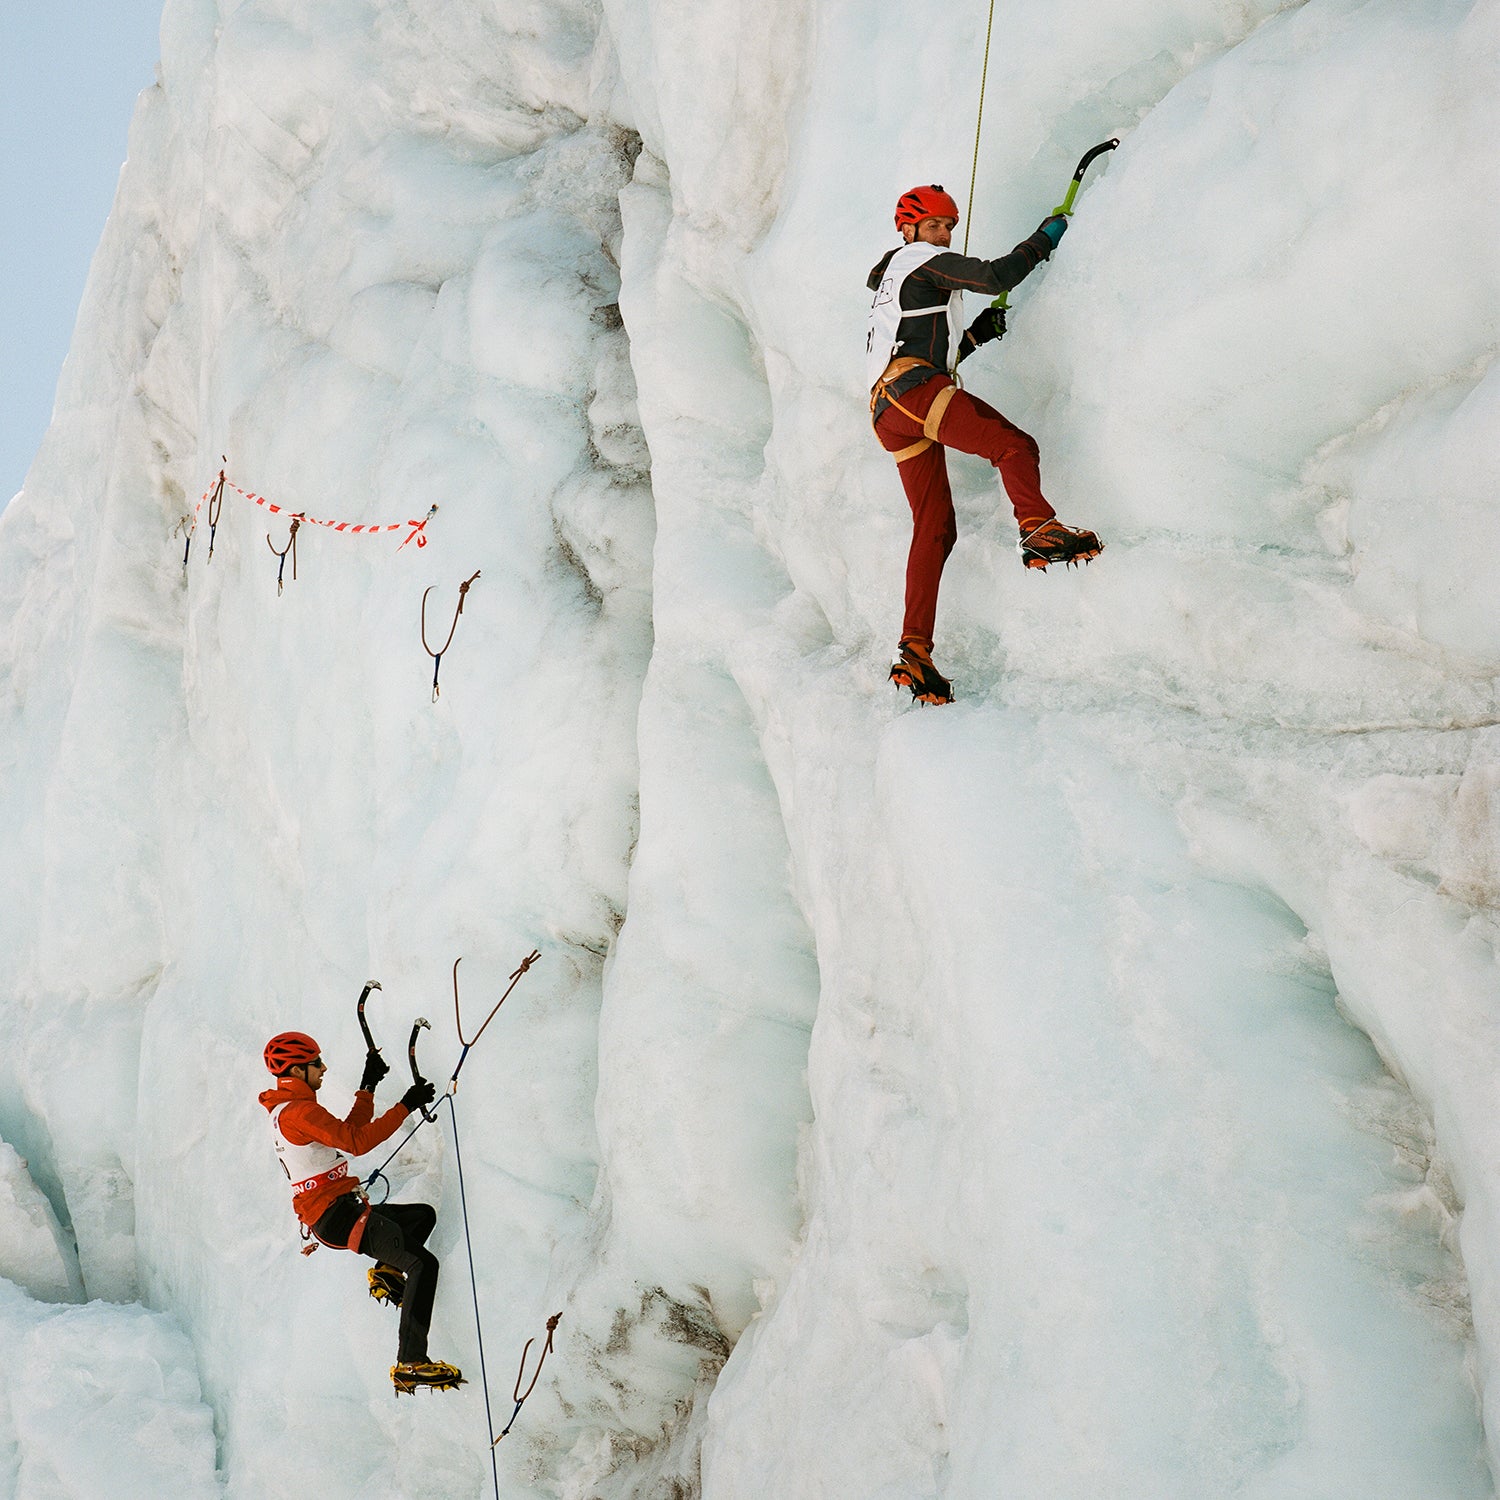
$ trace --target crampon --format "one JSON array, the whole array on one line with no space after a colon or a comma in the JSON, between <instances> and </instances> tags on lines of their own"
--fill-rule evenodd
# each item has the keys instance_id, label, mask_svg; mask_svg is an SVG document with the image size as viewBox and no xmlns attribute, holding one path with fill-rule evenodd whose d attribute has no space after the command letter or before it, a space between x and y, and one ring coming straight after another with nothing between
<instances>
[{"instance_id":1,"label":"crampon","mask_svg":"<svg viewBox=\"0 0 1500 1500\"><path fill-rule=\"evenodd\" d=\"M412 1393L421 1388L432 1390L452 1390L466 1383L457 1367L442 1361L415 1361L399 1363L391 1368L391 1378L396 1395Z\"/></svg>"},{"instance_id":2,"label":"crampon","mask_svg":"<svg viewBox=\"0 0 1500 1500\"><path fill-rule=\"evenodd\" d=\"M901 642L889 672L889 680L899 689L903 687L909 688L915 700L921 703L938 705L953 702L952 683L938 672L931 659L929 643L918 637L904 637Z\"/></svg>"},{"instance_id":3,"label":"crampon","mask_svg":"<svg viewBox=\"0 0 1500 1500\"><path fill-rule=\"evenodd\" d=\"M368 1270L369 1294L372 1298L384 1304L399 1306L403 1298L406 1281L405 1275L398 1269L382 1262Z\"/></svg>"},{"instance_id":4,"label":"crampon","mask_svg":"<svg viewBox=\"0 0 1500 1500\"><path fill-rule=\"evenodd\" d=\"M1023 530L1017 544L1024 565L1029 568L1045 570L1052 563L1075 565L1080 561L1087 562L1101 554L1104 545L1094 532L1071 528L1050 517L1029 530Z\"/></svg>"}]
</instances>

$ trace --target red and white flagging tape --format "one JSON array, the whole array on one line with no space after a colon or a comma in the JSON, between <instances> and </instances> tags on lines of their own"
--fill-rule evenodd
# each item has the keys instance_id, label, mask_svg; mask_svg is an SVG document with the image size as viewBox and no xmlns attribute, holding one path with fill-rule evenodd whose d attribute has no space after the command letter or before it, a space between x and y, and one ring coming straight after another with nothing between
<instances>
[{"instance_id":1,"label":"red and white flagging tape","mask_svg":"<svg viewBox=\"0 0 1500 1500\"><path fill-rule=\"evenodd\" d=\"M221 472L201 497L194 511L193 530L197 527L198 515L204 504L222 481L226 489L232 490L271 512L297 518L304 524L316 525L340 532L372 534L406 531L407 535L396 550L401 550L415 538L417 547L424 547L428 543L423 531L427 523L437 511L437 505L433 504L423 519L383 524L342 522L316 518L302 511L295 511L271 502L264 497L244 489L231 481Z\"/></svg>"}]
</instances>

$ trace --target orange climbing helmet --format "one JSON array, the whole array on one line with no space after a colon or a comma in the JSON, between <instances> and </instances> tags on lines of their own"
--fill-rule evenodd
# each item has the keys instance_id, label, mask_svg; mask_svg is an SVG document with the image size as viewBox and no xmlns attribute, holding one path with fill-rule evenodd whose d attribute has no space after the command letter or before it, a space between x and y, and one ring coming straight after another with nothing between
<instances>
[{"instance_id":1,"label":"orange climbing helmet","mask_svg":"<svg viewBox=\"0 0 1500 1500\"><path fill-rule=\"evenodd\" d=\"M313 1062L321 1056L321 1049L317 1041L307 1034L293 1031L281 1033L275 1036L266 1044L263 1055L266 1068L274 1075L280 1076L292 1067Z\"/></svg>"},{"instance_id":2,"label":"orange climbing helmet","mask_svg":"<svg viewBox=\"0 0 1500 1500\"><path fill-rule=\"evenodd\" d=\"M898 199L895 212L895 225L899 229L908 224L915 225L928 218L947 217L957 221L960 217L955 200L939 184L911 188Z\"/></svg>"}]
</instances>

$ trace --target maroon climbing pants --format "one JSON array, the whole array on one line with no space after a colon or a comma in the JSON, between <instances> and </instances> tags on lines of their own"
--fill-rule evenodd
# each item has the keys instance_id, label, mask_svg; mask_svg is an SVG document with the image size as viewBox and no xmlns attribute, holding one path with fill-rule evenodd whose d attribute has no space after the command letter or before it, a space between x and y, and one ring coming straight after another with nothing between
<instances>
[{"instance_id":1,"label":"maroon climbing pants","mask_svg":"<svg viewBox=\"0 0 1500 1500\"><path fill-rule=\"evenodd\" d=\"M1038 444L992 407L960 390L952 396L938 428L939 440L897 466L913 516L913 533L907 566L903 636L917 636L932 641L939 585L944 565L958 536L944 449L950 447L988 459L998 471L1019 524L1047 519L1056 514L1041 493ZM900 407L889 405L874 424L877 437L886 450L895 454L923 437L922 422L938 393L954 382L941 373L899 397Z\"/></svg>"}]
</instances>

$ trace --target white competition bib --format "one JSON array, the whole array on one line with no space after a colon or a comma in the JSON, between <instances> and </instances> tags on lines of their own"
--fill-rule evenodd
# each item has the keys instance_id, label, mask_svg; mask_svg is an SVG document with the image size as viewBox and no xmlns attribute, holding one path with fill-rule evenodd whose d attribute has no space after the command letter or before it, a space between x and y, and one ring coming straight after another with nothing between
<instances>
[{"instance_id":1,"label":"white competition bib","mask_svg":"<svg viewBox=\"0 0 1500 1500\"><path fill-rule=\"evenodd\" d=\"M279 1116L286 1106L282 1103L271 1112L275 1150L291 1182L294 1199L301 1194L330 1182L347 1177L349 1173L349 1160L337 1149L317 1143L301 1145L288 1141L280 1131Z\"/></svg>"},{"instance_id":2,"label":"white competition bib","mask_svg":"<svg viewBox=\"0 0 1500 1500\"><path fill-rule=\"evenodd\" d=\"M866 363L868 384L872 389L889 363L901 335L901 321L906 318L946 312L948 320L948 368L950 373L956 366L958 349L963 330L963 293L955 291L946 302L927 307L902 310L899 299L901 285L910 273L933 256L945 252L943 247L917 241L900 249L892 256L872 303L867 330Z\"/></svg>"}]
</instances>

